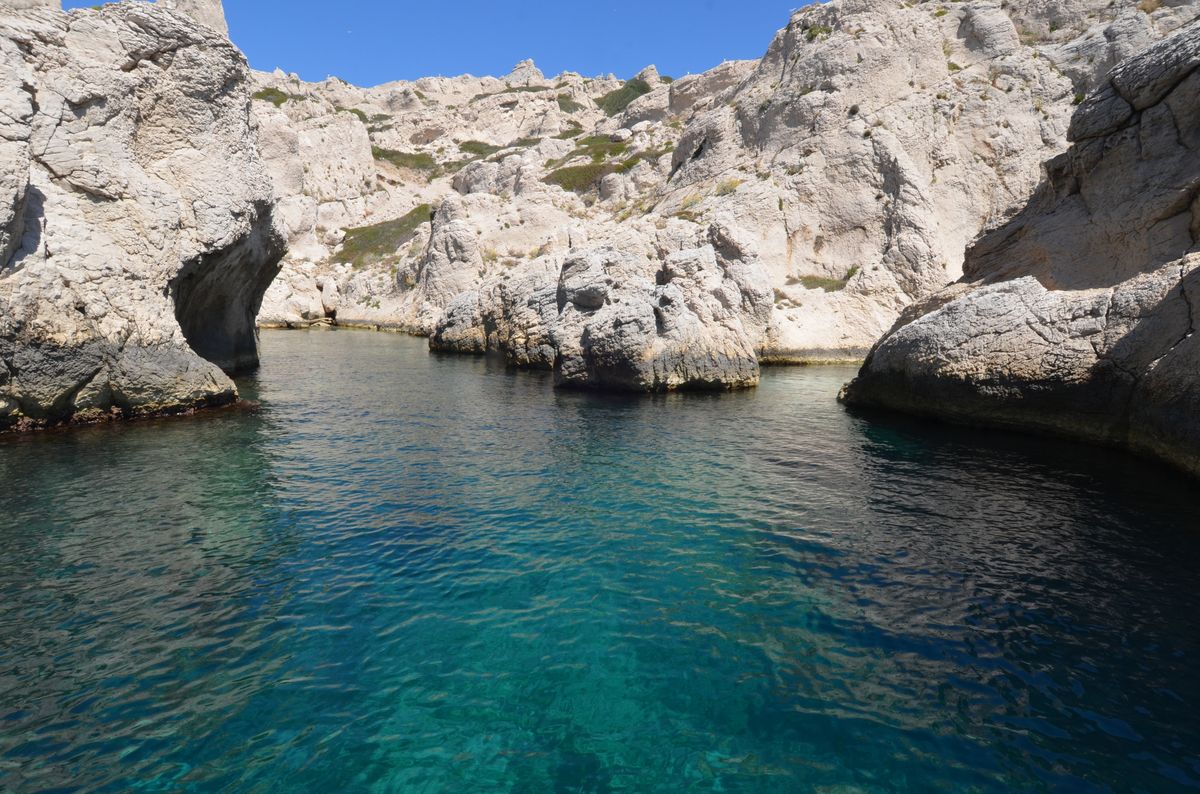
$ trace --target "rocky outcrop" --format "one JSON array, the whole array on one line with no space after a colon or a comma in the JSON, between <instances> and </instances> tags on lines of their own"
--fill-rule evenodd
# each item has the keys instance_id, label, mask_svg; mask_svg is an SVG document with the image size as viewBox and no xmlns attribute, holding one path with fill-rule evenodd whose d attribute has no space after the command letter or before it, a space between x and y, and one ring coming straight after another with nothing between
<instances>
[{"instance_id":1,"label":"rocky outcrop","mask_svg":"<svg viewBox=\"0 0 1200 794\"><path fill-rule=\"evenodd\" d=\"M1110 62L1063 49L1103 32L1113 52L1133 52L1197 13L1196 3L1177 3L1152 15L1099 0L1064 0L1020 5L980 1L951 4L838 0L797 11L749 77L689 123L674 151L664 210L692 204L691 212L741 228L755 243L779 293L763 355L773 361L859 358L908 306L961 276L964 247L987 225L1010 216L1028 199L1042 178L1041 163L1065 149L1065 132L1076 95L1106 72ZM1116 24L1134 13L1139 25Z\"/></svg>"},{"instance_id":2,"label":"rocky outcrop","mask_svg":"<svg viewBox=\"0 0 1200 794\"><path fill-rule=\"evenodd\" d=\"M377 180L354 183L363 201L326 223L313 247L294 236L293 254L263 319L296 326L321 303L318 284L334 279L341 295L336 320L430 334L436 347L474 352L490 348L533 366L557 361L561 380L597 386L748 385L759 363L859 360L905 310L962 276L964 248L981 230L1015 215L1043 178L1042 163L1066 149L1066 132L1077 98L1101 81L1111 65L1194 19L1200 2L1181 0L1157 6L1094 0L1031 2L898 3L893 0L835 0L796 11L759 62L727 62L706 73L670 81L651 66L627 81L567 74L548 79L529 61L504 78L435 78L363 89L333 79L315 85L281 73L257 76L264 95L255 108L262 119L283 118L295 135L335 113L368 135ZM682 363L679 376L629 374L628 366L592 368L593 376L569 379L562 368L577 337L549 307L567 262L605 261L604 271L620 271L621 290L608 292L622 312L653 306L655 296L633 285L654 285L678 252L703 248L714 225L741 242L756 283L768 284L768 303L688 311L705 319L685 347L729 364L724 379ZM684 331L640 336L640 321L615 338L594 329L581 339L628 343L630 361L658 345L684 347ZM368 143L341 138L307 152L303 162L362 158ZM708 305L708 277L678 282L688 306ZM297 199L291 187L280 191L285 207ZM449 204L453 213L420 212Z\"/></svg>"},{"instance_id":3,"label":"rocky outcrop","mask_svg":"<svg viewBox=\"0 0 1200 794\"><path fill-rule=\"evenodd\" d=\"M255 317L262 294L275 276L284 243L272 224L271 184L261 164L249 118L249 71L244 59L224 36L162 6L126 3L76 11L0 9L0 149L0 429L189 409L232 401L238 392L226 372L257 364Z\"/></svg>"},{"instance_id":4,"label":"rocky outcrop","mask_svg":"<svg viewBox=\"0 0 1200 794\"><path fill-rule=\"evenodd\" d=\"M465 293L452 302L430 340L435 350L481 353L491 349L504 351L513 365L553 369L559 386L626 391L657 392L679 389L725 389L756 385L760 374L755 345L771 309L771 291L764 272L750 253L732 239L729 230L714 226L699 246L666 253L657 272L646 269L646 259L606 246L567 256L553 284L543 262L540 273L492 280L479 292Z\"/></svg>"},{"instance_id":5,"label":"rocky outcrop","mask_svg":"<svg viewBox=\"0 0 1200 794\"><path fill-rule=\"evenodd\" d=\"M204 25L228 37L228 28L221 0L156 0L161 5L189 16Z\"/></svg>"},{"instance_id":6,"label":"rocky outcrop","mask_svg":"<svg viewBox=\"0 0 1200 794\"><path fill-rule=\"evenodd\" d=\"M912 311L878 344L843 398L852 405L887 407L964 422L1045 431L1123 447L1154 455L1200 475L1200 338L1195 335L1200 296L1200 22L1119 65L1080 106L1070 125L1071 150L1049 163L1047 179L1027 207L1011 221L986 234L969 251L963 280Z\"/></svg>"},{"instance_id":7,"label":"rocky outcrop","mask_svg":"<svg viewBox=\"0 0 1200 794\"><path fill-rule=\"evenodd\" d=\"M260 152L274 183L277 202L276 212L288 238L289 260L299 265L327 261L332 251L343 240L343 230L361 225L375 203L385 198L380 192L367 129L352 115L332 109L294 118L287 112L295 108L276 108L271 103L255 102Z\"/></svg>"},{"instance_id":8,"label":"rocky outcrop","mask_svg":"<svg viewBox=\"0 0 1200 794\"><path fill-rule=\"evenodd\" d=\"M728 231L713 226L707 246L667 254L653 280L646 279L643 263L607 249L567 260L560 276L557 297L558 318L550 333L557 353L556 382L563 386L645 391L736 388L757 385L760 374L754 347L773 305L766 275L728 235Z\"/></svg>"},{"instance_id":9,"label":"rocky outcrop","mask_svg":"<svg viewBox=\"0 0 1200 794\"><path fill-rule=\"evenodd\" d=\"M259 76L263 102L256 103L265 130L273 117L285 119L293 134L335 113L368 135L377 179L357 182L360 200L340 203L350 210L324 224L304 222L317 236L292 235L293 254L261 320L266 324L300 325L332 319L314 316L322 284L334 279L340 296L336 320L435 335L435 346L473 351L482 345L524 360L529 339L539 339L532 361L542 362L544 312L512 309L545 302L567 260L614 248L626 264L642 261L640 279L654 280L675 248L661 243L665 228L689 225L683 249L703 238L711 224L732 231L771 286L770 311L748 313L741 322L757 363L859 359L906 307L961 275L963 247L980 229L1014 214L1040 181L1042 161L1065 149L1067 124L1076 98L1116 60L1193 19L1200 4L1187 0L1156 9L1114 7L1105 0L1062 0L1049 4L1002 4L981 0L945 7L869 0L840 0L798 11L760 62L735 62L672 82L648 67L628 82L566 74L548 79L529 61L504 78L439 78L360 89L334 79L311 85L280 73ZM302 162L363 158L365 140L352 145L315 147ZM452 245L446 246L445 221L404 223L448 202L456 207ZM532 326L510 333L462 324L499 318ZM310 204L315 187L304 184L302 201L277 178L283 206ZM734 367L727 386L748 382Z\"/></svg>"}]
</instances>

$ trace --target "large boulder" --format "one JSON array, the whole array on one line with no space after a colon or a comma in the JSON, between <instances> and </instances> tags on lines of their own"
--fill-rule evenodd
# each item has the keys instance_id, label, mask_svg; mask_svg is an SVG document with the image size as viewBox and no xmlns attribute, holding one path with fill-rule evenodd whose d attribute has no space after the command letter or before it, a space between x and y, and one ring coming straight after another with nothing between
<instances>
[{"instance_id":1,"label":"large boulder","mask_svg":"<svg viewBox=\"0 0 1200 794\"><path fill-rule=\"evenodd\" d=\"M558 289L555 280L558 271L552 259L546 258L510 278L496 278L486 282L479 290L464 293L453 299L430 337L431 350L481 355L491 350L502 351L513 366L535 369L553 369L557 354L551 331L558 317Z\"/></svg>"},{"instance_id":2,"label":"large boulder","mask_svg":"<svg viewBox=\"0 0 1200 794\"><path fill-rule=\"evenodd\" d=\"M234 400L238 392L226 372L257 365L257 337L253 321L262 295L276 273L284 242L272 222L271 185L260 162L249 117L249 71L244 58L223 35L154 4L125 3L64 14L0 9L0 258L0 428L92 420L117 415L175 411Z\"/></svg>"},{"instance_id":3,"label":"large boulder","mask_svg":"<svg viewBox=\"0 0 1200 794\"><path fill-rule=\"evenodd\" d=\"M713 244L668 255L657 272L647 275L644 261L606 248L567 260L560 276L558 292L559 315L551 333L557 352L556 381L560 386L625 391L657 392L681 389L718 390L755 386L760 378L756 347L765 329L771 306L771 291L764 272L752 261L745 261L741 252L729 257L720 228L713 228Z\"/></svg>"},{"instance_id":4,"label":"large boulder","mask_svg":"<svg viewBox=\"0 0 1200 794\"><path fill-rule=\"evenodd\" d=\"M1025 209L1010 222L983 236L968 253L963 281L911 311L873 350L858 378L845 389L844 399L853 405L880 406L973 423L1046 431L1121 446L1157 456L1200 474L1200 338L1195 335L1195 308L1200 301L1200 27L1197 22L1117 67L1077 111L1071 125L1072 149L1049 164L1047 180Z\"/></svg>"},{"instance_id":5,"label":"large boulder","mask_svg":"<svg viewBox=\"0 0 1200 794\"><path fill-rule=\"evenodd\" d=\"M552 259L538 259L515 277L507 274L486 282L481 290L466 293L450 303L430 339L433 349L472 353L501 349L515 366L553 368L559 386L614 391L657 392L681 389L720 390L754 386L760 379L756 352L768 324L771 306L771 289L759 261L728 229L714 225L697 245L665 253L660 261L610 245L581 249L567 254L553 281Z\"/></svg>"}]
</instances>

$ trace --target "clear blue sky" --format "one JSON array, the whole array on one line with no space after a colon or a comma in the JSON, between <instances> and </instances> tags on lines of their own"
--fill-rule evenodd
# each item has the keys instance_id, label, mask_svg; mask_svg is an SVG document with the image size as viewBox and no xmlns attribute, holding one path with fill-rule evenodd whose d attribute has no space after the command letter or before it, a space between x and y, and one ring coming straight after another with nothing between
<instances>
[{"instance_id":1,"label":"clear blue sky","mask_svg":"<svg viewBox=\"0 0 1200 794\"><path fill-rule=\"evenodd\" d=\"M314 82L333 74L358 85L373 85L391 80L465 73L503 75L518 61L531 56L548 76L568 69L588 75L614 73L625 78L654 62L663 74L674 76L706 70L724 60L762 57L776 31L786 25L792 9L810 0L531 0L508 2L493 0L224 0L232 39L242 48L255 68L269 70L278 66ZM94 5L98 0L63 0L66 8Z\"/></svg>"}]
</instances>

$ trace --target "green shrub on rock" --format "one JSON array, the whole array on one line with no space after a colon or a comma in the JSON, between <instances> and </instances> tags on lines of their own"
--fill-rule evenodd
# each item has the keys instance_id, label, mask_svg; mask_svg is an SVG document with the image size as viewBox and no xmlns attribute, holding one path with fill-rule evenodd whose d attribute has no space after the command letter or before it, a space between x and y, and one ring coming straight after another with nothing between
<instances>
[{"instance_id":1,"label":"green shrub on rock","mask_svg":"<svg viewBox=\"0 0 1200 794\"><path fill-rule=\"evenodd\" d=\"M597 105L609 116L615 116L621 113L635 100L651 91L651 86L644 80L635 78L625 82L621 88L606 94L596 101Z\"/></svg>"}]
</instances>

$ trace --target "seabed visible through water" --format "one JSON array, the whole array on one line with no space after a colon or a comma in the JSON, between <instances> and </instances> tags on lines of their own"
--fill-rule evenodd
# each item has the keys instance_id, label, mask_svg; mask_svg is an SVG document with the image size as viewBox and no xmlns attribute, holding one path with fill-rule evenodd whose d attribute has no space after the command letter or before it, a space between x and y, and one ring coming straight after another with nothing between
<instances>
[{"instance_id":1,"label":"seabed visible through water","mask_svg":"<svg viewBox=\"0 0 1200 794\"><path fill-rule=\"evenodd\" d=\"M547 374L510 372L493 360L430 356L422 340L386 334L263 332L263 369L242 387L263 409L180 421L100 427L0 441L0 791L780 791L1184 791L1200 787L1200 537L1195 484L1153 464L1081 445L847 414L834 398L853 370L821 367L767 370L760 389L737 394L618 397L556 392Z\"/></svg>"}]
</instances>

